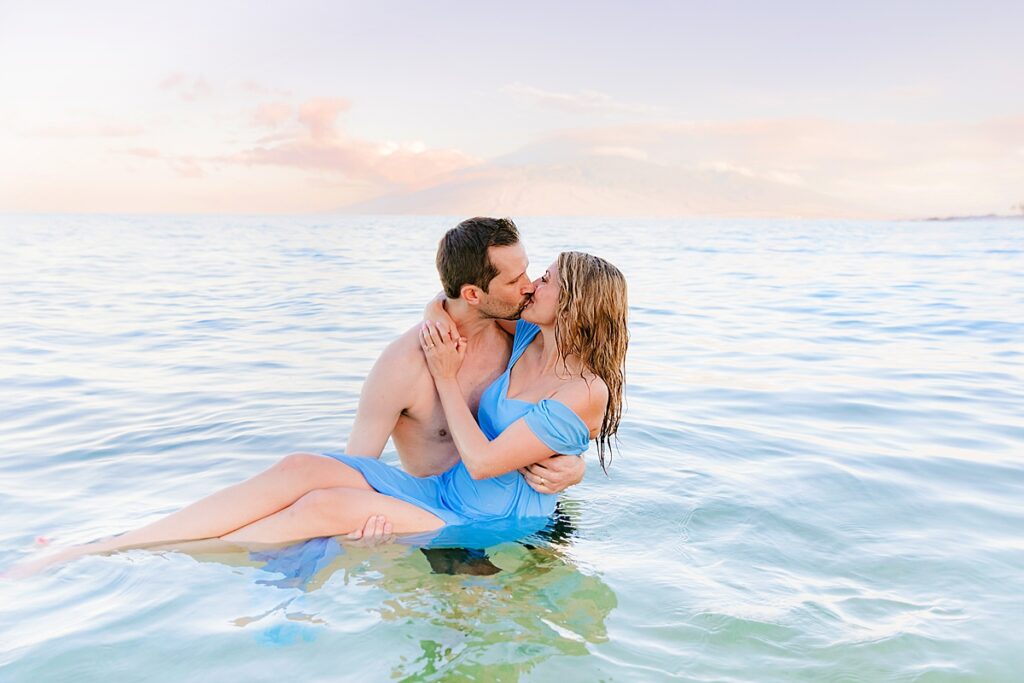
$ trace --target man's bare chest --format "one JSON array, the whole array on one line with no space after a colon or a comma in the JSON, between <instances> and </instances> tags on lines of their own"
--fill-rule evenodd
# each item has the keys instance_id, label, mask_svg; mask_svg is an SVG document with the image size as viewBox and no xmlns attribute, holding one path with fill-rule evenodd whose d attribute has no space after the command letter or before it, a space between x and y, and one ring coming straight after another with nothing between
<instances>
[{"instance_id":1,"label":"man's bare chest","mask_svg":"<svg viewBox=\"0 0 1024 683\"><path fill-rule=\"evenodd\" d=\"M403 413L396 428L396 433L400 430L411 436L413 432L418 433L421 438L432 440L451 441L451 437L444 411L431 378L427 375L426 380L417 390L414 399ZM482 395L491 384L502 374L504 367L491 362L486 364L471 365L460 370L458 382L470 410L476 416Z\"/></svg>"}]
</instances>

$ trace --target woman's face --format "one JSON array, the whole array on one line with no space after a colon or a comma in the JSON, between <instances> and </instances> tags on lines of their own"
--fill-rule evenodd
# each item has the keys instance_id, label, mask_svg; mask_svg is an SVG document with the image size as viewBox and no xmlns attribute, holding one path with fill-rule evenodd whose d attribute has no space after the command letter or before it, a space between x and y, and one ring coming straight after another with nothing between
<instances>
[{"instance_id":1,"label":"woman's face","mask_svg":"<svg viewBox=\"0 0 1024 683\"><path fill-rule=\"evenodd\" d=\"M554 324L561 287L558 275L557 262L553 262L542 276L533 282L534 292L529 302L521 314L521 318L529 322L541 325L550 325Z\"/></svg>"}]
</instances>

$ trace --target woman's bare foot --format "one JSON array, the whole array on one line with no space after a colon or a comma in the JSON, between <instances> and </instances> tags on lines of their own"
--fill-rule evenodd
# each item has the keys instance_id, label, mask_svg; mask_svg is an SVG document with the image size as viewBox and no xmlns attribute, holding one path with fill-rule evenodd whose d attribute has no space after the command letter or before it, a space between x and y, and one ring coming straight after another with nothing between
<instances>
[{"instance_id":1,"label":"woman's bare foot","mask_svg":"<svg viewBox=\"0 0 1024 683\"><path fill-rule=\"evenodd\" d=\"M89 550L84 546L74 546L38 557L33 557L15 565L8 570L0 574L0 578L7 579L20 579L35 575L54 565L66 562L88 554Z\"/></svg>"}]
</instances>

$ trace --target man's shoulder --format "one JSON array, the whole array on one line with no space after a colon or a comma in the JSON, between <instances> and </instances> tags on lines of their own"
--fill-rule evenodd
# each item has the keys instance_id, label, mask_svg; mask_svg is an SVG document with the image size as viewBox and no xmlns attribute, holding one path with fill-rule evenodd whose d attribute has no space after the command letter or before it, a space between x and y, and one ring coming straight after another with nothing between
<instances>
[{"instance_id":1,"label":"man's shoulder","mask_svg":"<svg viewBox=\"0 0 1024 683\"><path fill-rule=\"evenodd\" d=\"M412 364L426 368L425 360L419 342L419 336L420 324L418 323L398 336L387 345L380 354L379 359L391 362L400 362L404 364Z\"/></svg>"},{"instance_id":2,"label":"man's shoulder","mask_svg":"<svg viewBox=\"0 0 1024 683\"><path fill-rule=\"evenodd\" d=\"M410 402L421 395L421 389L433 385L422 351L419 346L418 326L403 333L390 342L380 353L364 383L362 391L364 396L386 396L390 402L401 401Z\"/></svg>"},{"instance_id":3,"label":"man's shoulder","mask_svg":"<svg viewBox=\"0 0 1024 683\"><path fill-rule=\"evenodd\" d=\"M415 381L425 374L429 374L426 360L423 356L423 351L420 347L420 326L417 325L394 338L381 352L374 364L374 368L371 374L382 379L386 377L390 381L399 377L404 381Z\"/></svg>"}]
</instances>

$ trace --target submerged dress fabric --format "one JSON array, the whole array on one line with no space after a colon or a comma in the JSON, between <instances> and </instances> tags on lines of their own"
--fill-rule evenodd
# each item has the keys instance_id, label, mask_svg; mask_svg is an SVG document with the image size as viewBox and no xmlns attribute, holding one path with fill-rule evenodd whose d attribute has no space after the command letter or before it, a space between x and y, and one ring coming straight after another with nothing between
<instances>
[{"instance_id":1,"label":"submerged dress fabric","mask_svg":"<svg viewBox=\"0 0 1024 683\"><path fill-rule=\"evenodd\" d=\"M376 458L326 453L360 471L372 488L379 492L413 504L434 514L448 525L469 525L479 522L528 518L549 517L554 511L557 495L534 492L517 470L489 479L473 480L462 461L441 475L417 478ZM506 370L482 394L478 410L478 424L490 441L521 417L536 436L556 453L567 455L581 455L588 449L589 431L582 419L563 403L551 398L534 403L507 398L511 369L538 333L540 327L520 319L516 327L511 356Z\"/></svg>"}]
</instances>

